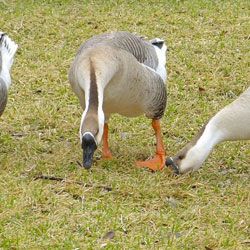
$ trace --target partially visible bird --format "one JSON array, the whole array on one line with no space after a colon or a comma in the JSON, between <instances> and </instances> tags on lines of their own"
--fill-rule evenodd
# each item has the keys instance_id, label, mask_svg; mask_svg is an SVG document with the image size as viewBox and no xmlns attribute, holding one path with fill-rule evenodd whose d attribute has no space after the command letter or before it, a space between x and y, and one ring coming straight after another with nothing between
<instances>
[{"instance_id":1,"label":"partially visible bird","mask_svg":"<svg viewBox=\"0 0 250 250\"><path fill-rule=\"evenodd\" d=\"M80 138L83 151L83 167L90 168L92 164L94 152L103 137L103 149L102 153L104 158L111 158L111 154L108 143L108 122L112 113L117 113L129 117L133 117L145 114L148 118L152 119L152 125L156 134L156 156L151 160L136 163L141 167L147 167L153 170L159 170L163 168L165 163L165 152L161 134L159 119L163 116L165 110L167 97L165 84L166 78L166 46L163 40L157 38L150 41L147 41L136 35L126 32L121 31L117 32L107 33L95 36L85 42L80 48L71 66L69 73L69 80L73 90L78 97L83 110L80 128Z\"/></svg>"},{"instance_id":2,"label":"partially visible bird","mask_svg":"<svg viewBox=\"0 0 250 250\"><path fill-rule=\"evenodd\" d=\"M198 134L194 138L191 142L190 142L172 158L171 157L167 158L166 163L167 166L171 166L177 174L196 170L200 168L206 159L213 149L215 145L224 141L245 140L250 140L250 86L246 91L239 96L235 101L225 107L221 110L204 125Z\"/></svg>"},{"instance_id":3,"label":"partially visible bird","mask_svg":"<svg viewBox=\"0 0 250 250\"><path fill-rule=\"evenodd\" d=\"M13 62L15 53L16 53L18 46L15 42L10 39L6 33L0 32L0 116L2 115L5 109L7 103L8 91L9 88L11 83L11 77L10 72Z\"/></svg>"}]
</instances>

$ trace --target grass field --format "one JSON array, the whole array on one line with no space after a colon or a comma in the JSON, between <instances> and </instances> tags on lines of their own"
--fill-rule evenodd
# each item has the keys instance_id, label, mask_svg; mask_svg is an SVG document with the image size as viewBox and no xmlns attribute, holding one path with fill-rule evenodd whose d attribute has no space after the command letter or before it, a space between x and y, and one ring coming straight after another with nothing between
<instances>
[{"instance_id":1,"label":"grass field","mask_svg":"<svg viewBox=\"0 0 250 250\"><path fill-rule=\"evenodd\" d=\"M7 32L19 45L12 73L13 79L7 108L0 121L0 249L208 249L249 249L250 243L249 142L229 142L218 145L199 172L176 177L168 169L155 173L135 167L134 161L152 156L155 150L153 133L149 120L143 117L132 119L113 115L110 124L110 139L111 149L115 158L111 161L100 160L101 152L99 148L92 171L85 171L76 163L82 159L78 135L81 112L80 106L69 86L67 72L80 44L93 35L108 31L123 30L139 33L150 38L157 37L166 39L169 48L168 61L168 107L162 122L167 153L172 155L188 142L206 120L235 98L249 86L249 1L149 1L94 1L24 0L10 1L0 1L0 30ZM64 181L38 179L42 175L61 177Z\"/></svg>"}]
</instances>

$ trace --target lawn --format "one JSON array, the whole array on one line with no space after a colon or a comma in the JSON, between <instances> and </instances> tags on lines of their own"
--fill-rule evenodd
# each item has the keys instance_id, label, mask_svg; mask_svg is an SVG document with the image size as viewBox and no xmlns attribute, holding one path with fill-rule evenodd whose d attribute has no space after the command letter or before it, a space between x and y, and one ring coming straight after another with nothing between
<instances>
[{"instance_id":1,"label":"lawn","mask_svg":"<svg viewBox=\"0 0 250 250\"><path fill-rule=\"evenodd\" d=\"M189 249L248 249L250 245L250 221L249 142L228 142L217 146L200 171L177 177L167 168L160 172L153 173L145 169L137 169L134 163L136 159L145 159L155 152L155 140L149 120L144 117L132 119L114 115L110 122L110 145L115 159L108 161L100 160L101 150L97 149L94 166L89 172L79 166L82 156L78 135L81 113L81 108L69 85L67 72L80 44L93 35L109 31L124 30L144 35L149 38L158 37L165 39L169 49L167 62L168 78L168 106L162 122L163 131L167 154L172 155L188 142L204 123L221 108L232 101L249 86L249 16L250 2L246 0L232 1L109 1L100 1L6 0L0 2L0 30L7 32L19 45L12 72L13 79L7 107L0 121L0 249ZM60 178L57 180L47 180L39 178L46 175Z\"/></svg>"}]
</instances>

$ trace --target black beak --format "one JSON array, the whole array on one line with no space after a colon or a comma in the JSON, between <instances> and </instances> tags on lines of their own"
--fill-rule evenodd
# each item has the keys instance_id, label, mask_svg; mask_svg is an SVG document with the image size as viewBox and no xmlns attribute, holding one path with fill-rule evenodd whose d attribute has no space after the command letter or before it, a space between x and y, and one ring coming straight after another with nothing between
<instances>
[{"instance_id":1,"label":"black beak","mask_svg":"<svg viewBox=\"0 0 250 250\"><path fill-rule=\"evenodd\" d=\"M173 170L176 175L179 175L180 174L178 165L176 164L175 163L173 159L171 158L173 157L168 157L166 160L165 165L168 166L172 167Z\"/></svg>"},{"instance_id":2,"label":"black beak","mask_svg":"<svg viewBox=\"0 0 250 250\"><path fill-rule=\"evenodd\" d=\"M82 141L83 157L83 165L85 169L90 169L92 165L93 161L93 157L94 153L97 148L97 145L94 137L91 133L87 133L82 137Z\"/></svg>"}]
</instances>

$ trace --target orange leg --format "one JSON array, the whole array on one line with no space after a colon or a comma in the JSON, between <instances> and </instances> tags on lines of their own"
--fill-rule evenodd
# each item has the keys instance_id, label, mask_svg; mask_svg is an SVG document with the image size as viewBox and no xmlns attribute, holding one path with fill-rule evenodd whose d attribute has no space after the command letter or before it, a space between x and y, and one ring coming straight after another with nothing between
<instances>
[{"instance_id":1,"label":"orange leg","mask_svg":"<svg viewBox=\"0 0 250 250\"><path fill-rule=\"evenodd\" d=\"M146 167L154 171L161 170L162 170L165 165L165 153L164 146L161 134L160 121L158 120L154 120L153 118L152 122L152 126L155 132L156 138L156 154L153 159L145 161L140 161L136 162L136 165L139 167Z\"/></svg>"},{"instance_id":2,"label":"orange leg","mask_svg":"<svg viewBox=\"0 0 250 250\"><path fill-rule=\"evenodd\" d=\"M110 152L108 141L108 125L106 122L104 125L103 141L102 157L105 159L111 159L112 157L111 150Z\"/></svg>"}]
</instances>

